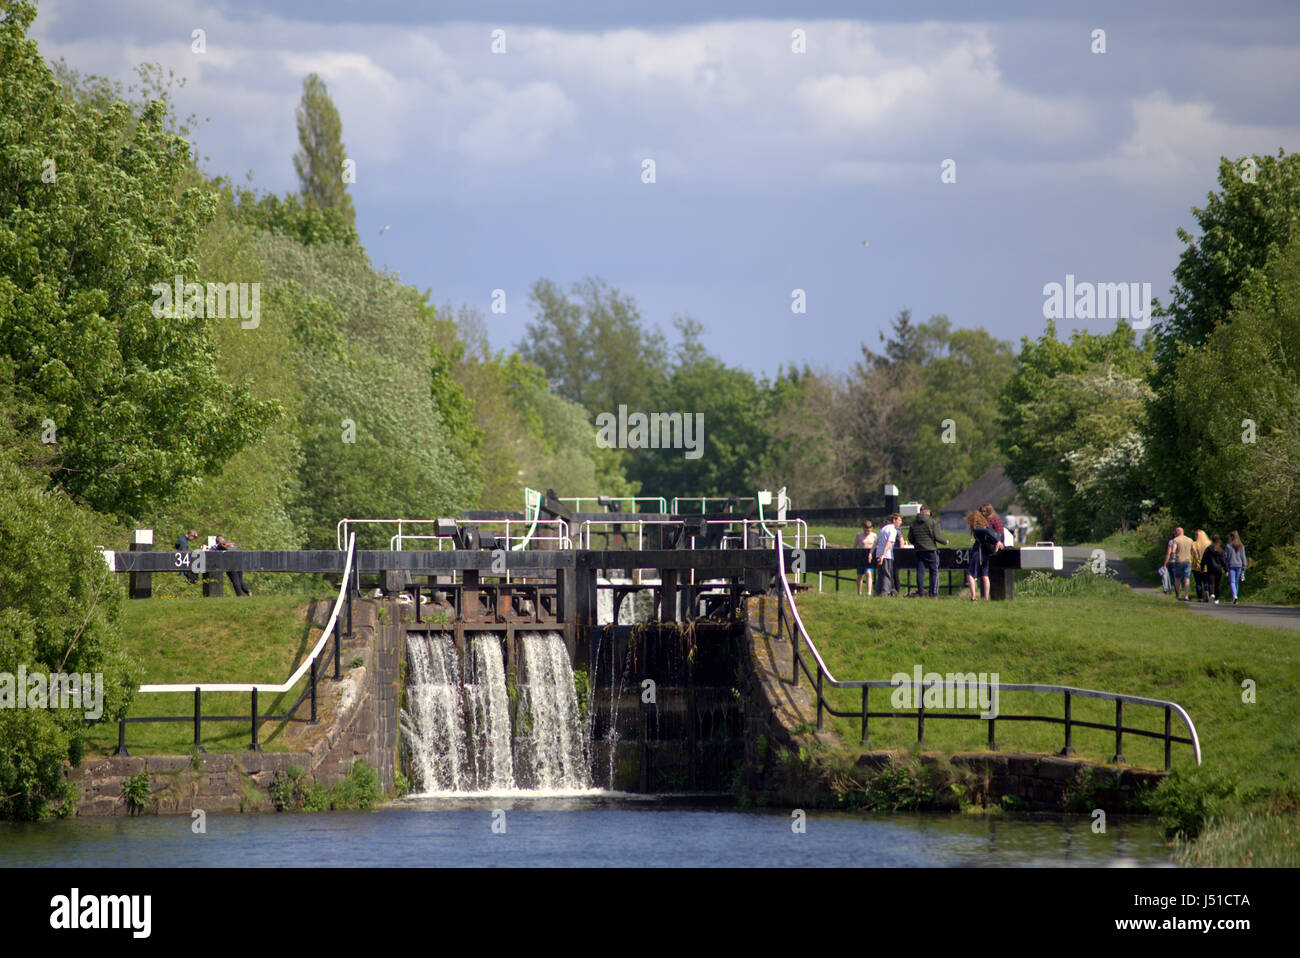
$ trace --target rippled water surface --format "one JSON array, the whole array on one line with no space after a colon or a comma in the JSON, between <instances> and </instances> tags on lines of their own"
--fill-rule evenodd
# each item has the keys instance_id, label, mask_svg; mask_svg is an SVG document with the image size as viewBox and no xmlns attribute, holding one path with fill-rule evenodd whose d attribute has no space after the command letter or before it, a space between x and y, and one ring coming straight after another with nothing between
<instances>
[{"instance_id":1,"label":"rippled water surface","mask_svg":"<svg viewBox=\"0 0 1300 958\"><path fill-rule=\"evenodd\" d=\"M34 824L0 824L0 866L350 866L687 866L691 867L832 866L1044 866L1165 865L1171 859L1158 827L1148 820L1109 821L1106 833L1096 834L1086 817L1042 819L932 815L873 816L809 811L800 834L790 810L754 810L596 792L542 798L513 795L410 799L367 813L209 815L205 834L194 834L189 816L73 820Z\"/></svg>"}]
</instances>

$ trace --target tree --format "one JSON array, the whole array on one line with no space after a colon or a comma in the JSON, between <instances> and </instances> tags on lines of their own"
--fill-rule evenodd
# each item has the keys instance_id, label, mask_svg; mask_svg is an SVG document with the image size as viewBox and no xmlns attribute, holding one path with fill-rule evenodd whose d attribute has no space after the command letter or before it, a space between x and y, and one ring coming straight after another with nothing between
<instances>
[{"instance_id":1,"label":"tree","mask_svg":"<svg viewBox=\"0 0 1300 958\"><path fill-rule=\"evenodd\" d=\"M290 237L307 246L333 242L357 246L359 240L350 206L345 210L305 204L299 196L291 194L282 199L274 194L258 197L251 191L241 191L239 210L242 220L253 228Z\"/></svg>"},{"instance_id":2,"label":"tree","mask_svg":"<svg viewBox=\"0 0 1300 958\"><path fill-rule=\"evenodd\" d=\"M292 513L310 548L333 546L336 521L345 516L430 518L455 514L478 500L474 465L461 457L467 446L454 442L435 400L432 357L437 335L435 313L422 294L373 269L362 248L333 244L305 247L288 237L260 232L257 245L281 319L292 332L291 368L301 397L297 427L302 456L300 497Z\"/></svg>"},{"instance_id":3,"label":"tree","mask_svg":"<svg viewBox=\"0 0 1300 958\"><path fill-rule=\"evenodd\" d=\"M1209 195L1205 208L1192 208L1200 233L1197 238L1181 228L1176 233L1185 246L1174 272L1171 306L1158 310L1156 363L1152 383L1159 398L1149 406L1146 433L1159 492L1166 503L1203 511L1210 504L1196 500L1196 490L1185 469L1182 437L1188 410L1175 403L1173 389L1180 355L1201 345L1228 316L1235 296L1248 281L1259 278L1270 258L1285 248L1300 222L1300 156L1279 150L1277 157L1259 156L1220 160L1218 179L1220 191Z\"/></svg>"},{"instance_id":4,"label":"tree","mask_svg":"<svg viewBox=\"0 0 1300 958\"><path fill-rule=\"evenodd\" d=\"M1154 346L1148 336L1139 346L1131 328L1121 321L1110 334L1098 335L1076 330L1068 343L1060 341L1051 321L1038 341L1023 340L1014 370L1001 394L999 420L1009 476L1020 486L1025 503L1036 513L1047 535L1079 538L1107 534L1138 519L1151 505L1143 491L1150 480L1145 444L1140 434L1151 392L1147 385Z\"/></svg>"},{"instance_id":5,"label":"tree","mask_svg":"<svg viewBox=\"0 0 1300 958\"><path fill-rule=\"evenodd\" d=\"M1200 521L1223 534L1237 528L1252 546L1256 558L1278 548L1279 554L1271 577L1294 593L1300 589L1300 575L1294 562L1279 553L1289 544L1294 552L1300 548L1300 442L1295 426L1300 417L1300 238L1298 231L1283 250L1275 251L1263 270L1247 279L1227 317L1210 332L1201 346L1184 352L1178 359L1169 393L1180 409L1195 412L1182 420L1181 465L1191 492L1188 502L1198 504Z\"/></svg>"},{"instance_id":6,"label":"tree","mask_svg":"<svg viewBox=\"0 0 1300 958\"><path fill-rule=\"evenodd\" d=\"M27 33L36 11L32 4L5 0L0 28L0 355L13 359L16 397L28 401L35 418L18 427L55 438L58 453L50 462L53 482L99 509L128 517L176 494L257 438L275 411L222 380L215 369L211 331L214 320L185 308L159 308L158 288L195 280L194 237L215 212L216 200L209 190L184 185L193 174L188 143L166 130L168 104L155 99L136 114L118 99L105 110L70 102Z\"/></svg>"},{"instance_id":7,"label":"tree","mask_svg":"<svg viewBox=\"0 0 1300 958\"><path fill-rule=\"evenodd\" d=\"M655 385L663 381L667 359L662 335L643 327L636 302L597 278L589 278L582 283L575 283L567 296L551 280L539 279L531 289L531 302L537 314L518 348L521 358L543 369L561 395L585 407L593 416L603 412L616 412L620 403L632 410L646 410Z\"/></svg>"},{"instance_id":8,"label":"tree","mask_svg":"<svg viewBox=\"0 0 1300 958\"><path fill-rule=\"evenodd\" d=\"M1046 534L1074 540L1104 535L1141 518L1142 511L1151 507L1140 499L1145 484L1145 454L1137 430L1152 392L1142 379L1123 373L1110 364L1098 364L1079 373L1062 373L1054 377L1042 392L1024 408L1018 472L1022 475L1032 462L1031 475L1044 485L1027 487L1026 505L1037 512Z\"/></svg>"},{"instance_id":9,"label":"tree","mask_svg":"<svg viewBox=\"0 0 1300 958\"><path fill-rule=\"evenodd\" d=\"M849 465L855 454L847 421L850 408L844 376L830 372L816 372L806 367L779 371L766 396L767 422L770 434L765 460L756 485L771 489L787 486L801 507L816 508L844 506L858 502L858 485Z\"/></svg>"},{"instance_id":10,"label":"tree","mask_svg":"<svg viewBox=\"0 0 1300 958\"><path fill-rule=\"evenodd\" d=\"M1015 364L1010 344L995 338L982 329L951 329L947 317L937 316L923 326L930 343L923 365L923 381L907 396L907 422L912 432L896 481L909 498L918 497L938 507L992 467L1006 461L999 439L997 416L999 395Z\"/></svg>"},{"instance_id":11,"label":"tree","mask_svg":"<svg viewBox=\"0 0 1300 958\"><path fill-rule=\"evenodd\" d=\"M317 74L311 73L304 79L302 96L296 114L300 150L293 157L294 167L299 179L305 206L334 211L341 214L348 226L355 226L355 212L344 177L347 154L341 138L341 120L337 109L328 94L326 85Z\"/></svg>"},{"instance_id":12,"label":"tree","mask_svg":"<svg viewBox=\"0 0 1300 958\"><path fill-rule=\"evenodd\" d=\"M16 696L0 705L0 818L37 819L49 809L65 812L73 791L63 774L65 762L79 763L85 731L83 718L113 720L128 707L138 676L122 648L119 622L121 590L94 543L106 540L107 525L58 490L50 490L30 465L48 453L35 438L14 429L10 412L22 403L13 394L13 363L0 356L0 541L4 542L5 560L0 566L0 676L0 695ZM35 706L29 694L26 707L17 707L19 669L30 675L101 674L103 699L98 717L93 703L82 699L80 709Z\"/></svg>"},{"instance_id":13,"label":"tree","mask_svg":"<svg viewBox=\"0 0 1300 958\"><path fill-rule=\"evenodd\" d=\"M681 414L683 422L682 442L685 446L688 422L695 449L665 447L628 451L627 472L647 494L665 496L720 496L746 493L754 487L767 455L770 422L767 414L766 387L747 370L728 366L702 349L698 341L699 323L679 319L677 325L683 337L678 364L652 394L651 405L655 411Z\"/></svg>"}]
</instances>

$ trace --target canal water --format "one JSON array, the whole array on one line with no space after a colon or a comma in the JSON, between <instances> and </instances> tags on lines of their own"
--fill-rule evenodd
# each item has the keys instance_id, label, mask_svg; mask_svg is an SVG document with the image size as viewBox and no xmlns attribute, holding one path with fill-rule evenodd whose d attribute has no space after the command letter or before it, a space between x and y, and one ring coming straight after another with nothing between
<instances>
[{"instance_id":1,"label":"canal water","mask_svg":"<svg viewBox=\"0 0 1300 958\"><path fill-rule=\"evenodd\" d=\"M0 867L166 867L298 866L566 867L575 866L662 867L868 866L949 867L1158 866L1171 862L1159 828L1149 820L1111 818L1104 833L1093 833L1091 818L978 817L963 815L873 815L809 811L802 821L789 810L744 810L683 799L589 792L549 797L412 798L366 813L310 813L208 816L205 833L195 834L188 816L72 820L33 824L0 823Z\"/></svg>"}]
</instances>

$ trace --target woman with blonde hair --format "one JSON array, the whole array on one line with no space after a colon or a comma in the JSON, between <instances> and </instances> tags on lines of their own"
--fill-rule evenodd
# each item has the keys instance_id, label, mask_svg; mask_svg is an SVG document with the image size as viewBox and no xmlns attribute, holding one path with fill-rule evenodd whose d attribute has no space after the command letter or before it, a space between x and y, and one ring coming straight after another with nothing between
<instances>
[{"instance_id":1,"label":"woman with blonde hair","mask_svg":"<svg viewBox=\"0 0 1300 958\"><path fill-rule=\"evenodd\" d=\"M1238 603L1238 591L1239 585L1244 579L1247 564L1246 553L1238 531L1234 530L1230 533L1228 542L1224 550L1227 562L1228 580L1234 606Z\"/></svg>"},{"instance_id":2,"label":"woman with blonde hair","mask_svg":"<svg viewBox=\"0 0 1300 958\"><path fill-rule=\"evenodd\" d=\"M1192 570L1198 601L1205 602L1211 601L1214 597L1208 586L1208 579L1205 561L1205 556L1211 545L1211 540L1204 530L1197 528L1193 536L1192 563Z\"/></svg>"}]
</instances>

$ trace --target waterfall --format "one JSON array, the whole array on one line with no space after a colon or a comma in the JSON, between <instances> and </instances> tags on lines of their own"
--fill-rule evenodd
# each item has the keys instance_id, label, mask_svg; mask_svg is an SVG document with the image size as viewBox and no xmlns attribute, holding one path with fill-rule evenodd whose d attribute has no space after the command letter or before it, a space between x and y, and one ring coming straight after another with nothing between
<instances>
[{"instance_id":1,"label":"waterfall","mask_svg":"<svg viewBox=\"0 0 1300 958\"><path fill-rule=\"evenodd\" d=\"M557 632L524 636L520 643L522 670L518 680L519 702L516 718L516 765L521 780L536 789L578 789L590 787L590 777L572 670L563 638Z\"/></svg>"},{"instance_id":2,"label":"waterfall","mask_svg":"<svg viewBox=\"0 0 1300 958\"><path fill-rule=\"evenodd\" d=\"M450 635L414 633L408 636L406 706L401 713L401 731L413 790L419 793L493 793L521 789L589 789L590 774L573 673L564 641L558 633L520 635L518 642L519 660L515 665L518 696L513 728L499 633L469 637L463 667Z\"/></svg>"},{"instance_id":3,"label":"waterfall","mask_svg":"<svg viewBox=\"0 0 1300 958\"><path fill-rule=\"evenodd\" d=\"M470 715L470 741L475 768L474 784L478 790L498 791L515 787L512 756L511 726L500 640L496 635L487 634L471 638L472 660L471 681L466 681L466 694Z\"/></svg>"},{"instance_id":4,"label":"waterfall","mask_svg":"<svg viewBox=\"0 0 1300 958\"><path fill-rule=\"evenodd\" d=\"M401 730L407 746L414 787L424 792L447 791L462 791L469 787L464 723L460 692L460 672L454 642L449 636L432 636L407 639L408 680L407 687L408 708L401 712Z\"/></svg>"}]
</instances>

